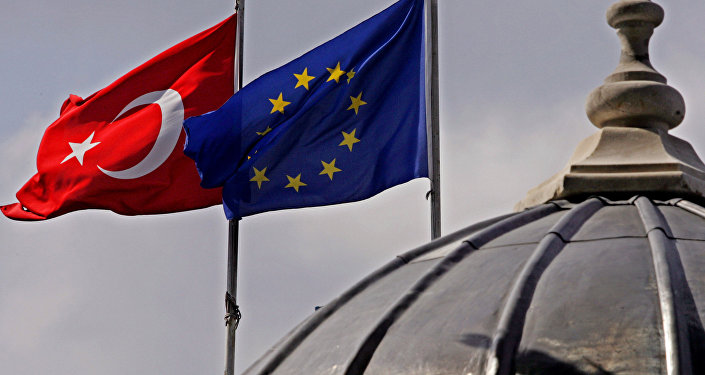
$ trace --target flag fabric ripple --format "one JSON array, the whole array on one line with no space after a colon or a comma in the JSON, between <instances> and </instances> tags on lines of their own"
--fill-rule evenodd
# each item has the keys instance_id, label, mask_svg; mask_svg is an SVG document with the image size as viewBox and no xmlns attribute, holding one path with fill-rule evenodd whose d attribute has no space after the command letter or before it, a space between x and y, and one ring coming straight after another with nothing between
<instances>
[{"instance_id":1,"label":"flag fabric ripple","mask_svg":"<svg viewBox=\"0 0 705 375\"><path fill-rule=\"evenodd\" d=\"M216 111L188 119L184 123L187 135L185 154L194 159L205 188L223 187L223 200L226 218L235 219L266 211L341 203L366 199L388 188L428 174L425 97L423 0L402 0L344 33L281 67L263 75L243 88Z\"/></svg>"},{"instance_id":2,"label":"flag fabric ripple","mask_svg":"<svg viewBox=\"0 0 705 375\"><path fill-rule=\"evenodd\" d=\"M72 94L62 107L59 118L45 131L37 156L37 172L17 193L18 202L0 207L7 217L18 220L42 220L77 210L93 208L110 210L125 215L154 214L196 209L221 203L221 189L203 189L193 161L183 154L183 118L216 110L234 93L234 53L236 17L232 16L217 25L174 46L131 71L107 87L83 99Z\"/></svg>"}]
</instances>

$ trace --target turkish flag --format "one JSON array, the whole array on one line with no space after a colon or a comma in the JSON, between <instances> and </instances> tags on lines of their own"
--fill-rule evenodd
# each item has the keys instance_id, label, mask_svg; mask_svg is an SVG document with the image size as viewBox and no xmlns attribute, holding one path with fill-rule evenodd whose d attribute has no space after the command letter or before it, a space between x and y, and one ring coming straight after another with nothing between
<instances>
[{"instance_id":1,"label":"turkish flag","mask_svg":"<svg viewBox=\"0 0 705 375\"><path fill-rule=\"evenodd\" d=\"M185 136L182 126L184 119L218 109L234 92L234 59L236 16L233 15L219 24L174 46L133 70L110 85L85 99L71 95L62 106L59 118L45 131L37 156L37 172L17 193L18 202L0 208L7 217L18 220L41 220L84 209L107 209L123 215L157 214L201 208L221 203L221 189L203 189L194 162L183 154Z\"/></svg>"}]
</instances>

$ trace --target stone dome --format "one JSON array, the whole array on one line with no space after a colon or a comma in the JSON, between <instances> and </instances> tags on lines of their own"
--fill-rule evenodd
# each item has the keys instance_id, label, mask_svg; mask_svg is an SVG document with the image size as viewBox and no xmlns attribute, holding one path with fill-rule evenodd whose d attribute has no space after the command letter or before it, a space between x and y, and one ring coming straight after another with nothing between
<instances>
[{"instance_id":1,"label":"stone dome","mask_svg":"<svg viewBox=\"0 0 705 375\"><path fill-rule=\"evenodd\" d=\"M397 257L310 316L247 370L245 374L465 374L705 374L705 334L702 323L705 313L705 166L688 143L667 133L682 122L685 111L684 100L649 63L648 39L664 17L661 7L647 0L621 0L607 11L608 24L617 29L623 46L618 68L589 96L586 111L598 132L582 142L564 169L534 189L516 206L517 212L474 224Z\"/></svg>"}]
</instances>

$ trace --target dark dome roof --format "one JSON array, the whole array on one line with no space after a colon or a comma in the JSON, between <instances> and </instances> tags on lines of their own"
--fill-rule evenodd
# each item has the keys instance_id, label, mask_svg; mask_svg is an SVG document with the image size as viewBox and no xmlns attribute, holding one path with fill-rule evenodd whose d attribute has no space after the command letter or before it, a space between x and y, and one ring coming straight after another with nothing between
<instances>
[{"instance_id":1,"label":"dark dome roof","mask_svg":"<svg viewBox=\"0 0 705 375\"><path fill-rule=\"evenodd\" d=\"M705 374L705 336L702 325L705 306L705 208L685 200L654 201L643 196L625 201L590 198L578 204L557 201L473 225L399 256L305 320L248 370L246 374L542 374L663 374Z\"/></svg>"}]
</instances>

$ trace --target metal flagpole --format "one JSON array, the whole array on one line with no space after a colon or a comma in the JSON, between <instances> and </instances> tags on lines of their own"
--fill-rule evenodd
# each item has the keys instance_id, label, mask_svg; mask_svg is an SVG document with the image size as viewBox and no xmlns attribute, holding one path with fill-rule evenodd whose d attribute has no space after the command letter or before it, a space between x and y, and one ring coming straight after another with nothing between
<instances>
[{"instance_id":1,"label":"metal flagpole","mask_svg":"<svg viewBox=\"0 0 705 375\"><path fill-rule=\"evenodd\" d=\"M439 116L439 93L438 58L438 29L437 0L427 0L426 5L426 15L427 19L426 28L426 88L428 136L429 168L429 173L431 181L431 189L427 197L430 196L431 218L431 238L435 239L441 236L441 197L440 174Z\"/></svg>"},{"instance_id":2,"label":"metal flagpole","mask_svg":"<svg viewBox=\"0 0 705 375\"><path fill-rule=\"evenodd\" d=\"M238 248L239 226L239 220L229 220L228 241L228 250L227 273L226 281L227 285L225 300L226 313L225 317L227 333L226 346L226 350L225 375L234 375L235 371L235 354L236 330L240 322L241 314L236 299L237 283ZM245 0L236 0L235 9L237 14L236 31L236 38L234 70L234 86L238 91L242 88L244 17Z\"/></svg>"},{"instance_id":3,"label":"metal flagpole","mask_svg":"<svg viewBox=\"0 0 705 375\"><path fill-rule=\"evenodd\" d=\"M229 220L228 257L226 304L226 315L225 315L227 334L226 345L226 352L225 375L234 375L235 347L236 332L241 316L236 300L237 278L238 246L237 248L238 238L238 220Z\"/></svg>"}]
</instances>

